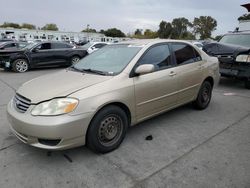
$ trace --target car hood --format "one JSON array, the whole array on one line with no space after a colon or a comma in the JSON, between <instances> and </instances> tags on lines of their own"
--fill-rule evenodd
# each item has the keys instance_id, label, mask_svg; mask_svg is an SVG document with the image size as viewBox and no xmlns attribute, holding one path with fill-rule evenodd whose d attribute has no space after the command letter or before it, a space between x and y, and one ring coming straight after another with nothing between
<instances>
[{"instance_id":1,"label":"car hood","mask_svg":"<svg viewBox=\"0 0 250 188\"><path fill-rule=\"evenodd\" d=\"M112 76L106 76L84 73L67 70L64 70L59 72L51 74L36 78L23 84L17 91L17 93L31 100L31 103L36 104L43 101L49 100L53 98L61 97L65 97L75 92L80 90L102 82L104 82L112 78Z\"/></svg>"},{"instance_id":2,"label":"car hood","mask_svg":"<svg viewBox=\"0 0 250 188\"><path fill-rule=\"evenodd\" d=\"M210 43L203 46L203 51L205 51L208 55L213 56L234 56L234 57L238 55L236 54L247 52L250 50L250 48L244 47L242 46L232 45L221 43L216 42L214 43Z\"/></svg>"}]
</instances>

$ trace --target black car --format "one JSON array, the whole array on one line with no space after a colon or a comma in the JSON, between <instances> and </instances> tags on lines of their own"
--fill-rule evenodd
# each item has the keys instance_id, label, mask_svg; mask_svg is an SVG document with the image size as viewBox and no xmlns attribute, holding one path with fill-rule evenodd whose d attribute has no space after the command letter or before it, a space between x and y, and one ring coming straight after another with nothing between
<instances>
[{"instance_id":1,"label":"black car","mask_svg":"<svg viewBox=\"0 0 250 188\"><path fill-rule=\"evenodd\" d=\"M77 62L82 58L87 55L87 51L80 48L77 48L67 43L59 42L40 42L36 43L32 43L21 49L11 50L0 50L0 67L7 69L11 69L16 72L25 72L32 68L46 67L65 66L69 66Z\"/></svg>"},{"instance_id":2,"label":"black car","mask_svg":"<svg viewBox=\"0 0 250 188\"><path fill-rule=\"evenodd\" d=\"M29 44L25 42L17 42L13 41L9 41L7 42L0 42L0 50L6 50L15 49L19 49L23 48Z\"/></svg>"},{"instance_id":3,"label":"black car","mask_svg":"<svg viewBox=\"0 0 250 188\"><path fill-rule=\"evenodd\" d=\"M220 64L220 70L221 76L228 77L233 77L244 81L245 83L245 87L249 89L250 89L250 32L236 32L234 33L229 33L223 36L219 41L219 42L210 43L203 46L203 50L209 55L218 57Z\"/></svg>"}]
</instances>

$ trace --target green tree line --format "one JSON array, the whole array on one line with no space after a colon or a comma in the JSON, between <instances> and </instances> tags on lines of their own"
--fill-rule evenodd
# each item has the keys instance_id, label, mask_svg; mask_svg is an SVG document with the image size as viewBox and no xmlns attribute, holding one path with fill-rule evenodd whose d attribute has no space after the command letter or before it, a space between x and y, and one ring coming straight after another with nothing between
<instances>
[{"instance_id":1,"label":"green tree line","mask_svg":"<svg viewBox=\"0 0 250 188\"><path fill-rule=\"evenodd\" d=\"M172 22L162 21L160 22L158 31L153 31L149 29L145 29L144 31L140 29L136 29L136 30L133 34L129 34L126 36L130 37L142 39L159 38L183 39L191 40L196 38L197 35L201 39L211 38L212 32L216 30L217 24L216 20L210 16L202 16L198 17L195 17L191 23L187 18L182 17L173 19ZM26 23L20 24L8 22L4 22L0 27L7 28L7 27L18 28L34 29L45 30L58 31L59 29L57 25L53 23L47 24L40 28L32 24ZM120 30L116 28L109 28L111 29L97 31L97 30L93 28L89 28L88 24L87 28L82 30L82 32L102 33L110 37L126 37L125 33Z\"/></svg>"}]
</instances>

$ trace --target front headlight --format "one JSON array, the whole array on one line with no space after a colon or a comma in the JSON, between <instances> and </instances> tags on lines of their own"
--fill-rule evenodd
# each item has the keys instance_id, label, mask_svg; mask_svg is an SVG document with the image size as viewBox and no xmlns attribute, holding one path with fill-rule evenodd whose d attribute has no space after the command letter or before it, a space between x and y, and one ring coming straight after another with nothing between
<instances>
[{"instance_id":1,"label":"front headlight","mask_svg":"<svg viewBox=\"0 0 250 188\"><path fill-rule=\"evenodd\" d=\"M250 55L244 54L240 54L242 55L238 55L236 58L236 62L243 62L250 63Z\"/></svg>"},{"instance_id":2,"label":"front headlight","mask_svg":"<svg viewBox=\"0 0 250 188\"><path fill-rule=\"evenodd\" d=\"M34 107L34 108L31 113L32 115L37 116L53 116L60 115L72 112L76 107L78 105L78 101L77 99L69 98L60 98L56 99L53 99L50 101L45 102L41 103Z\"/></svg>"}]
</instances>

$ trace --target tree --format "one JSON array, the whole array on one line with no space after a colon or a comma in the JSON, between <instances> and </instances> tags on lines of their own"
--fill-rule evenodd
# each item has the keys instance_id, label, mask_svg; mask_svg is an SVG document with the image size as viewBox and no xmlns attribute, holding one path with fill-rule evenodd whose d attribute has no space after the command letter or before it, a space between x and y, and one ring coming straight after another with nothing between
<instances>
[{"instance_id":1,"label":"tree","mask_svg":"<svg viewBox=\"0 0 250 188\"><path fill-rule=\"evenodd\" d=\"M210 16L201 16L198 18L194 18L193 25L193 29L195 34L199 34L200 35L200 39L206 39L211 37L212 32L216 30L217 25L217 21L213 18Z\"/></svg>"},{"instance_id":2,"label":"tree","mask_svg":"<svg viewBox=\"0 0 250 188\"><path fill-rule=\"evenodd\" d=\"M18 28L19 30L20 26L20 25L16 23L6 22L4 22L4 24L0 26L0 27L5 28L10 27L14 28Z\"/></svg>"},{"instance_id":3,"label":"tree","mask_svg":"<svg viewBox=\"0 0 250 188\"><path fill-rule=\"evenodd\" d=\"M51 24L46 24L45 26L41 28L41 30L45 30L58 31L59 30L56 24L50 23Z\"/></svg>"},{"instance_id":4,"label":"tree","mask_svg":"<svg viewBox=\"0 0 250 188\"><path fill-rule=\"evenodd\" d=\"M82 32L86 32L95 33L97 32L96 29L91 28L87 28L87 29L82 30Z\"/></svg>"},{"instance_id":5,"label":"tree","mask_svg":"<svg viewBox=\"0 0 250 188\"><path fill-rule=\"evenodd\" d=\"M188 30L188 27L191 27L192 24L189 21L189 20L183 17L179 18L177 18L173 19L172 24L172 33L171 38L176 39L185 39L183 38L187 37L188 33L187 34Z\"/></svg>"},{"instance_id":6,"label":"tree","mask_svg":"<svg viewBox=\"0 0 250 188\"><path fill-rule=\"evenodd\" d=\"M153 38L157 38L158 37L158 33L149 29L146 29L144 33L144 38L150 39Z\"/></svg>"},{"instance_id":7,"label":"tree","mask_svg":"<svg viewBox=\"0 0 250 188\"><path fill-rule=\"evenodd\" d=\"M159 26L158 35L160 38L170 38L171 36L172 31L172 27L171 23L164 21L162 21Z\"/></svg>"},{"instance_id":8,"label":"tree","mask_svg":"<svg viewBox=\"0 0 250 188\"><path fill-rule=\"evenodd\" d=\"M19 27L23 28L30 29L36 29L36 26L28 23L24 23Z\"/></svg>"},{"instance_id":9,"label":"tree","mask_svg":"<svg viewBox=\"0 0 250 188\"><path fill-rule=\"evenodd\" d=\"M246 20L250 20L250 14L245 14L241 16L238 18L238 21Z\"/></svg>"},{"instance_id":10,"label":"tree","mask_svg":"<svg viewBox=\"0 0 250 188\"><path fill-rule=\"evenodd\" d=\"M102 28L99 33L104 34L105 32Z\"/></svg>"},{"instance_id":11,"label":"tree","mask_svg":"<svg viewBox=\"0 0 250 188\"><path fill-rule=\"evenodd\" d=\"M109 37L125 37L125 34L120 30L116 28L111 28L105 31L104 32L105 35Z\"/></svg>"},{"instance_id":12,"label":"tree","mask_svg":"<svg viewBox=\"0 0 250 188\"><path fill-rule=\"evenodd\" d=\"M142 30L140 29L136 29L136 32L135 30L134 35L142 35Z\"/></svg>"}]
</instances>

